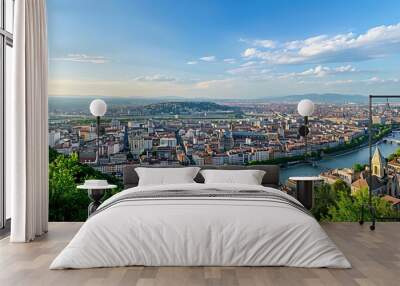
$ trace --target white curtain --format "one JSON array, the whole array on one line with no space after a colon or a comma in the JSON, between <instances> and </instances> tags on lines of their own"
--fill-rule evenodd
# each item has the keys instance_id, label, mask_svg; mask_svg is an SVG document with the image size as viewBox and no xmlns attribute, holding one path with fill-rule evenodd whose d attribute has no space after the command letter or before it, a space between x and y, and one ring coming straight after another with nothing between
<instances>
[{"instance_id":1,"label":"white curtain","mask_svg":"<svg viewBox=\"0 0 400 286\"><path fill-rule=\"evenodd\" d=\"M6 98L8 109L6 113L6 132L7 136L6 145L6 185L11 191L11 231L10 242L28 242L48 231L48 121L47 92L48 70L46 7L45 0L16 0L15 5L14 36L14 49L13 93L11 98Z\"/></svg>"}]
</instances>

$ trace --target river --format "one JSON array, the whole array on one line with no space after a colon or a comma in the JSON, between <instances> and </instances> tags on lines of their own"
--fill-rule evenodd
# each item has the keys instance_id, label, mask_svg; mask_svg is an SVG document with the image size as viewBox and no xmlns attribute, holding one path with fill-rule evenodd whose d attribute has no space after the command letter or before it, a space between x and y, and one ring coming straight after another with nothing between
<instances>
[{"instance_id":1,"label":"river","mask_svg":"<svg viewBox=\"0 0 400 286\"><path fill-rule=\"evenodd\" d=\"M369 150L368 146L355 150L345 154L327 158L325 158L317 162L317 166L314 167L309 164L301 164L285 168L281 168L280 177L281 183L285 183L289 177L294 176L314 176L319 174L330 169L339 168L352 167L356 163L367 164L369 159ZM383 142L378 145L383 156L387 157L389 155L395 152L400 146L396 144L384 143ZM373 151L374 153L375 148L374 146Z\"/></svg>"}]
</instances>

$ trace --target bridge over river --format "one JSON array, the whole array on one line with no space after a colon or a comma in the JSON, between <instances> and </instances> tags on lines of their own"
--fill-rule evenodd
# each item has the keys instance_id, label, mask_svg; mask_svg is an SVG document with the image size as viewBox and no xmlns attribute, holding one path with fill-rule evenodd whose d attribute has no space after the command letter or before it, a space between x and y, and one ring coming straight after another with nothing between
<instances>
[{"instance_id":1,"label":"bridge over river","mask_svg":"<svg viewBox=\"0 0 400 286\"><path fill-rule=\"evenodd\" d=\"M393 144L400 144L400 130L393 130L389 137L385 137L385 138L381 140L381 142Z\"/></svg>"}]
</instances>

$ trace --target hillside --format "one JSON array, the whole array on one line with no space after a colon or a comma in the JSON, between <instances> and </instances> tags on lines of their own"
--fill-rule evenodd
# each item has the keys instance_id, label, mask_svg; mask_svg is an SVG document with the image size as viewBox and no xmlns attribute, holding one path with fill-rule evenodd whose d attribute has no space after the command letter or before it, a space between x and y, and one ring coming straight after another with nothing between
<instances>
[{"instance_id":1,"label":"hillside","mask_svg":"<svg viewBox=\"0 0 400 286\"><path fill-rule=\"evenodd\" d=\"M174 114L178 115L183 114L191 114L209 112L213 113L217 112L217 113L221 112L228 113L241 113L240 109L236 107L229 106L217 104L213 102L164 102L160 103L153 104L142 106L142 112L150 114Z\"/></svg>"}]
</instances>

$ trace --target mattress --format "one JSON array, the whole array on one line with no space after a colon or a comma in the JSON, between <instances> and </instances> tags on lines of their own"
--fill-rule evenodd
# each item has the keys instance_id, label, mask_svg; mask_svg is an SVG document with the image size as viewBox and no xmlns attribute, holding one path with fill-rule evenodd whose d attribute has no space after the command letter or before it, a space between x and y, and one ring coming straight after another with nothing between
<instances>
[{"instance_id":1,"label":"mattress","mask_svg":"<svg viewBox=\"0 0 400 286\"><path fill-rule=\"evenodd\" d=\"M187 184L137 187L125 190L106 200L84 224L72 240L50 265L50 269L108 267L141 265L148 266L276 266L311 267L350 268L350 263L308 211L294 198L276 189L261 186L233 184L194 184Z\"/></svg>"}]
</instances>

